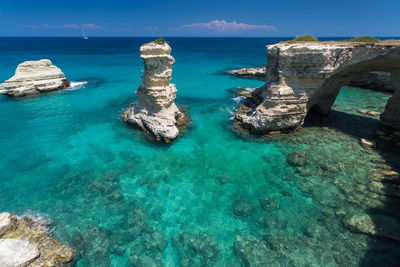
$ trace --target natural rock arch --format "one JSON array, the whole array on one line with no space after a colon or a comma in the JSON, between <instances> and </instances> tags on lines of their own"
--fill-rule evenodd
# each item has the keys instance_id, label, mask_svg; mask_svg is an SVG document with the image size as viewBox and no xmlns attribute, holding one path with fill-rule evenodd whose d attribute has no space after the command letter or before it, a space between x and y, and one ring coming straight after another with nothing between
<instances>
[{"instance_id":1,"label":"natural rock arch","mask_svg":"<svg viewBox=\"0 0 400 267\"><path fill-rule=\"evenodd\" d=\"M313 107L323 113L327 113L336 99L341 87L363 72L376 71L391 73L395 92L388 102L385 111L381 116L381 121L386 126L400 130L400 42L392 41L386 41L377 44L330 42L306 43L283 43L267 46L267 55L268 59L266 84L262 87L255 90L253 94L253 99L255 103L240 107L235 117L236 122L253 132L260 133L267 133L273 131L293 131L302 125L309 110Z\"/></svg>"}]
</instances>

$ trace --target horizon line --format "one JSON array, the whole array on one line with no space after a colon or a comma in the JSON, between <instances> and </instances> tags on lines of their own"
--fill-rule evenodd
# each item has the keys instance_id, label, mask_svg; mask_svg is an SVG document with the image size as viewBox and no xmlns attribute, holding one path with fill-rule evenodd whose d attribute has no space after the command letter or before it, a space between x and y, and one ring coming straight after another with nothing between
<instances>
[{"instance_id":1,"label":"horizon line","mask_svg":"<svg viewBox=\"0 0 400 267\"><path fill-rule=\"evenodd\" d=\"M164 36L161 38L291 38L299 36L297 35L295 36ZM82 38L82 36L47 36L43 35L33 36L25 35L27 36L0 36L0 38ZM162 36L102 36L98 35L100 36L88 36L91 38L159 38ZM316 36L314 37L321 38L345 38L360 37L358 36ZM379 38L400 38L400 36L379 36L371 35L372 37ZM360 35L363 36L367 36L365 35Z\"/></svg>"}]
</instances>

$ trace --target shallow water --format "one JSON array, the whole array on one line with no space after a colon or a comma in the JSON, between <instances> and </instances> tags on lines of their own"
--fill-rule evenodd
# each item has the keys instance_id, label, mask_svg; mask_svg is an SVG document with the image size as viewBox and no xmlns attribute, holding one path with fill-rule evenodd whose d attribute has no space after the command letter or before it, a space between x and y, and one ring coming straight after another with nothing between
<instances>
[{"instance_id":1,"label":"shallow water","mask_svg":"<svg viewBox=\"0 0 400 267\"><path fill-rule=\"evenodd\" d=\"M381 112L389 95L363 89L343 87L329 116L323 117L316 115L308 119L305 127L297 133L276 137L250 137L237 134L232 128L231 118L237 105L231 89L240 86L261 87L262 81L237 78L222 72L226 69L240 67L253 67L265 64L265 44L274 43L279 39L251 38L247 39L221 38L200 39L192 38L174 38L170 40L176 62L173 68L173 82L177 84L179 104L189 105L194 126L170 146L155 144L147 140L142 133L125 125L118 117L122 110L135 99L134 92L139 85L143 66L138 54L139 46L150 39L142 38L93 38L86 41L70 38L51 39L47 38L25 39L2 38L0 42L0 80L9 79L20 60L49 58L74 82L89 82L79 88L19 99L0 98L0 210L44 217L51 221L52 235L73 247L77 255L77 266L242 266L317 266L398 265L400 261L400 245L391 239L374 237L352 231L344 221L355 214L383 214L397 218L400 196L370 178L383 169L400 167L397 149L364 149L359 142L360 137L373 138L379 119L361 114L356 110L365 109ZM292 152L306 152L307 164L297 167L290 165L287 159Z\"/></svg>"}]
</instances>

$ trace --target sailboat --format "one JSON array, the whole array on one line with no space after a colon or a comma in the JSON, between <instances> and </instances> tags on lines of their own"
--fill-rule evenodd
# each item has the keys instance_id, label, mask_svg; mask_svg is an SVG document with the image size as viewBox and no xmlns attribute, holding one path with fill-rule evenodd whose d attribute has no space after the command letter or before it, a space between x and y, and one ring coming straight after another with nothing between
<instances>
[{"instance_id":1,"label":"sailboat","mask_svg":"<svg viewBox=\"0 0 400 267\"><path fill-rule=\"evenodd\" d=\"M89 38L85 35L84 28L82 28L82 33L83 37L81 37L85 40L86 40Z\"/></svg>"}]
</instances>

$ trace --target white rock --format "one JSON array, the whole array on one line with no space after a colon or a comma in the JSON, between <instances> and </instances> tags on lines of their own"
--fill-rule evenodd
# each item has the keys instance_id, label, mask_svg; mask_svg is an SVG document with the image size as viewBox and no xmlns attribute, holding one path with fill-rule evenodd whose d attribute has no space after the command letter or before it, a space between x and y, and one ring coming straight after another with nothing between
<instances>
[{"instance_id":1,"label":"white rock","mask_svg":"<svg viewBox=\"0 0 400 267\"><path fill-rule=\"evenodd\" d=\"M58 67L54 66L50 60L46 59L44 59L37 61L26 61L18 65L15 75L0 85L0 93L9 96L18 97L45 92L63 89L68 87L70 83L67 79L62 71Z\"/></svg>"},{"instance_id":2,"label":"white rock","mask_svg":"<svg viewBox=\"0 0 400 267\"><path fill-rule=\"evenodd\" d=\"M15 267L26 266L39 257L40 253L38 247L34 244L33 244L26 240L14 239L0 239L0 266L5 267Z\"/></svg>"},{"instance_id":3,"label":"white rock","mask_svg":"<svg viewBox=\"0 0 400 267\"><path fill-rule=\"evenodd\" d=\"M170 84L172 71L171 66L175 62L174 58L170 55L171 49L167 43L159 44L153 42L142 45L140 49L141 57L144 61L145 67L144 73L142 77L142 83L136 92L138 98L137 102L132 104L124 113L122 116L125 121L139 127L159 141L169 142L173 140L179 135L179 131L177 127L177 119L181 120L185 116L174 103L177 90L174 84Z\"/></svg>"},{"instance_id":4,"label":"white rock","mask_svg":"<svg viewBox=\"0 0 400 267\"><path fill-rule=\"evenodd\" d=\"M290 43L286 42L267 46L267 52L268 62L266 74L266 84L262 87L255 90L255 94L260 100L249 110L243 109L236 113L235 119L239 124L253 132L286 131L294 130L302 125L309 109L313 107L322 113L328 113L335 100L340 88L361 72L376 71L391 73L395 92L386 105L386 110L381 116L381 120L384 125L400 129L400 42L390 41L385 41L377 44L337 42Z\"/></svg>"},{"instance_id":5,"label":"white rock","mask_svg":"<svg viewBox=\"0 0 400 267\"><path fill-rule=\"evenodd\" d=\"M15 216L13 216L7 212L3 212L1 213L0 214L0 237L10 230L13 229L17 221Z\"/></svg>"}]
</instances>

